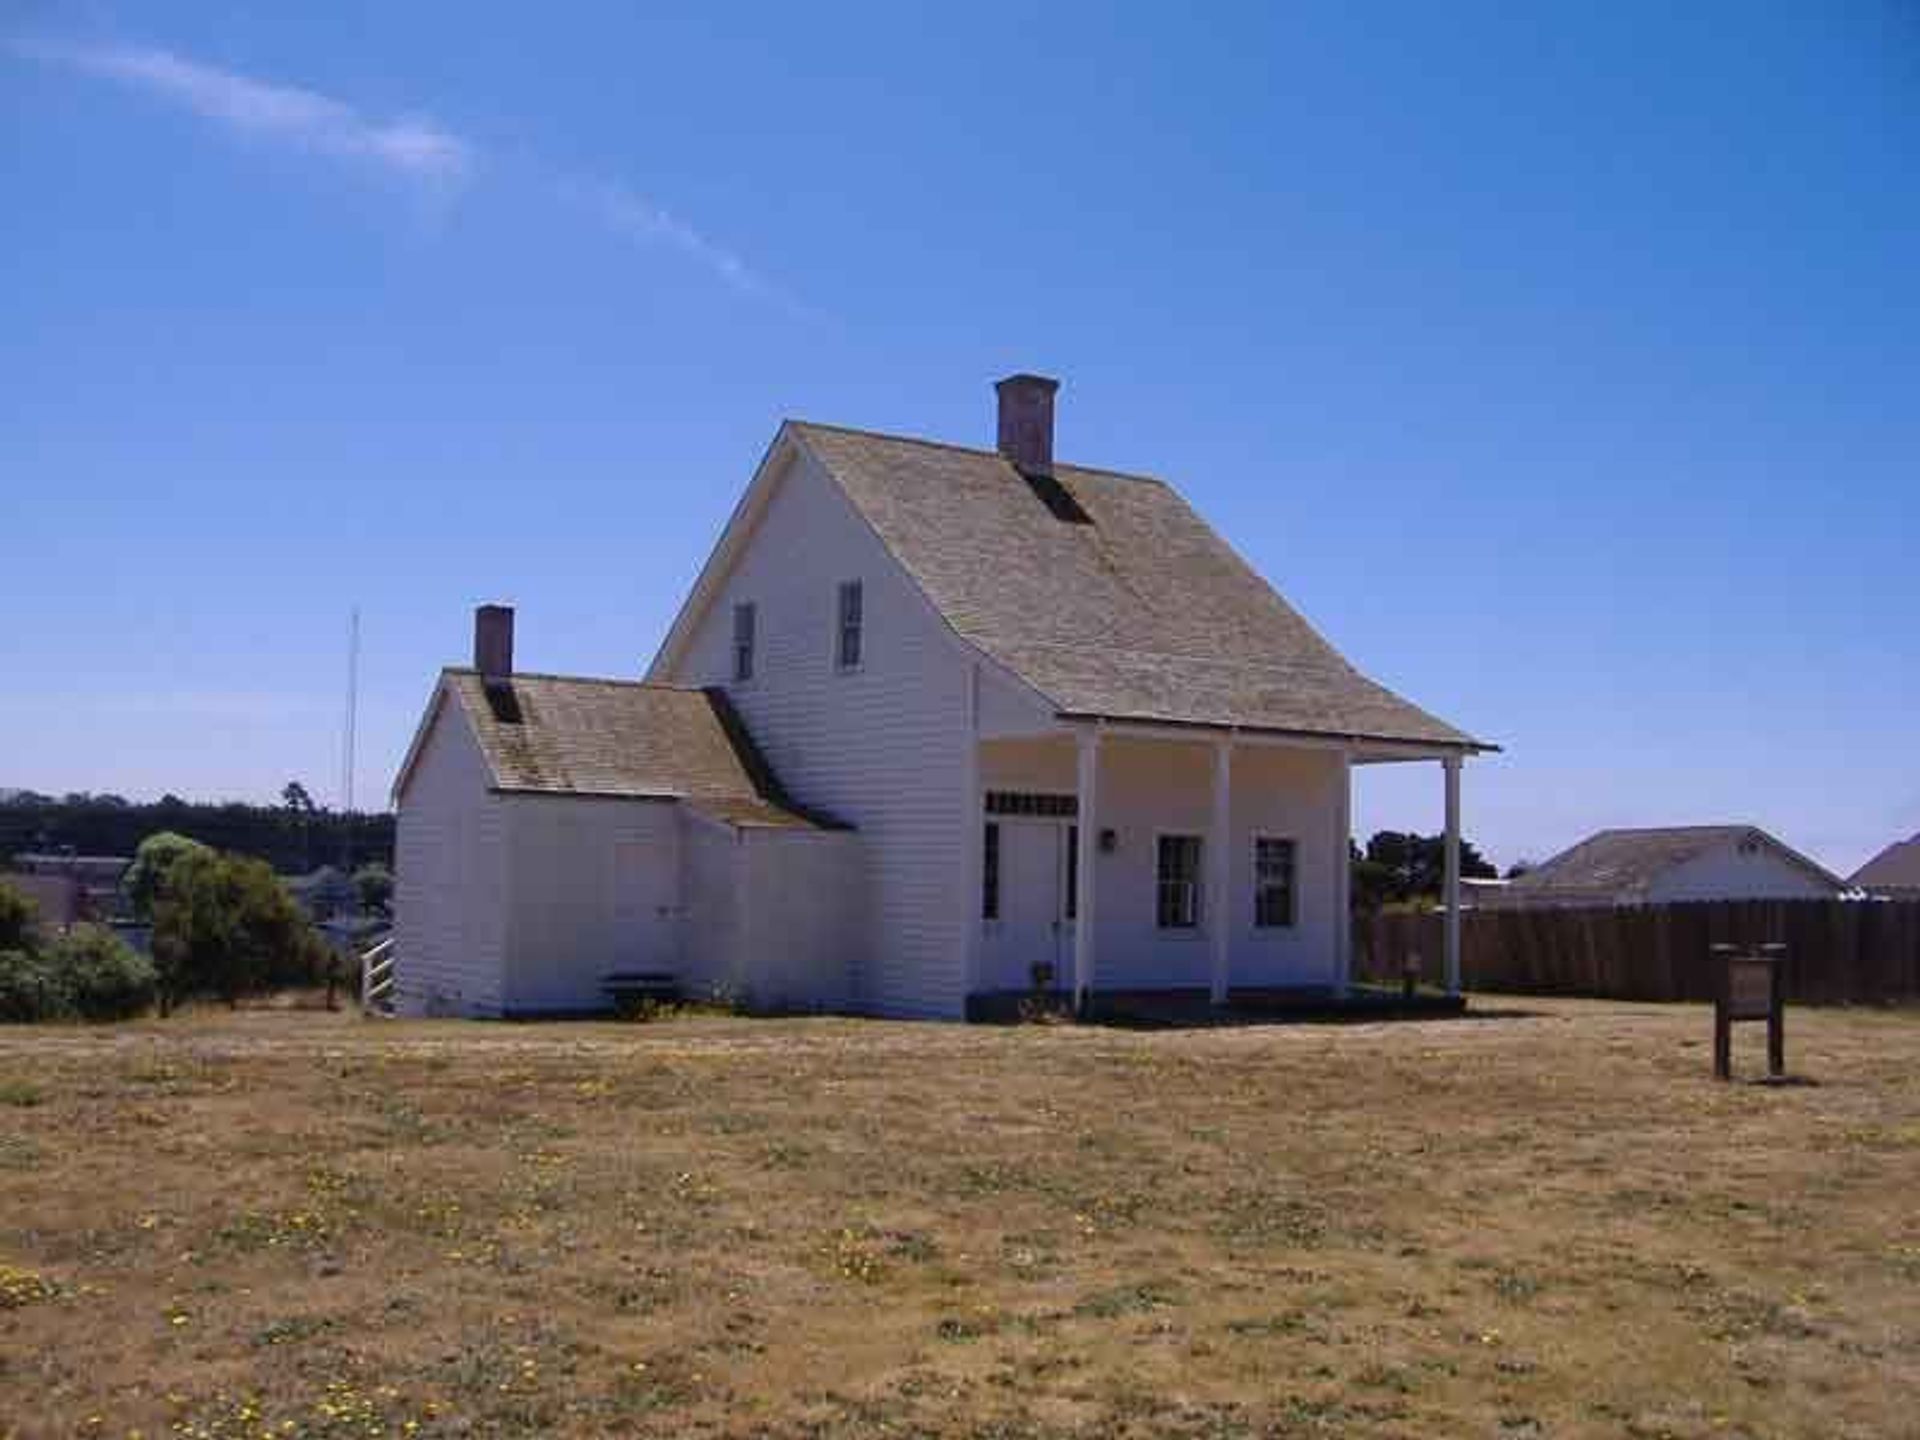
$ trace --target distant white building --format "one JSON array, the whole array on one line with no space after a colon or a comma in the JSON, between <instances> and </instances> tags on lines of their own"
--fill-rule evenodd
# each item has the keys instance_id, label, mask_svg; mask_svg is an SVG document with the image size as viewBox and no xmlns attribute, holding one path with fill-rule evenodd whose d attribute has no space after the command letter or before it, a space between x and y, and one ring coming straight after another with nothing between
<instances>
[{"instance_id":1,"label":"distant white building","mask_svg":"<svg viewBox=\"0 0 1920 1440\"><path fill-rule=\"evenodd\" d=\"M1602 830L1509 882L1478 897L1482 907L1639 905L1694 901L1764 899L1832 899L1849 893L1847 883L1763 830L1746 824Z\"/></svg>"},{"instance_id":2,"label":"distant white building","mask_svg":"<svg viewBox=\"0 0 1920 1440\"><path fill-rule=\"evenodd\" d=\"M1343 986L1348 976L1349 782L1353 765L1426 760L1443 765L1457 905L1460 764L1488 746L1360 675L1163 481L1053 461L1054 381L1017 375L999 383L998 449L981 450L800 422L782 424L642 682L557 677L514 670L511 611L482 609L473 668L444 671L397 781L396 976L402 1010L489 1014L598 1009L609 971L672 972L688 989L720 988L757 1004L957 1018L1041 985L1083 1000L1092 992Z\"/></svg>"}]
</instances>

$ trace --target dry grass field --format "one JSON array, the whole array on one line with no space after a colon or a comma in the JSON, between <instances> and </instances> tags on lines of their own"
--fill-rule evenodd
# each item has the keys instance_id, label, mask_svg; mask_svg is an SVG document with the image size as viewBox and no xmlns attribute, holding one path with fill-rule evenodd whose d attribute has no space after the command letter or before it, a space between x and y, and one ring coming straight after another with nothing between
<instances>
[{"instance_id":1,"label":"dry grass field","mask_svg":"<svg viewBox=\"0 0 1920 1440\"><path fill-rule=\"evenodd\" d=\"M1699 1007L1481 1001L1519 1014L1465 1021L1160 1032L715 1019L572 1026L382 1023L311 1013L208 1014L115 1029L0 1032L0 1436L872 1435L1920 1435L1920 1014L1795 1012L1788 1060L1805 1086L1716 1085L1708 1078L1710 1017ZM1740 1063L1758 1068L1758 1028L1742 1027Z\"/></svg>"}]
</instances>

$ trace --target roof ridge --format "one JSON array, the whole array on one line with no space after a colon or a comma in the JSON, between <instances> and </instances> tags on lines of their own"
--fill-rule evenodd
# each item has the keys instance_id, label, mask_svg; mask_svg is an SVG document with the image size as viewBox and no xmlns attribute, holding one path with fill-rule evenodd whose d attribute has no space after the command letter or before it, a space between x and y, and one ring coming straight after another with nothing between
<instances>
[{"instance_id":1,"label":"roof ridge","mask_svg":"<svg viewBox=\"0 0 1920 1440\"><path fill-rule=\"evenodd\" d=\"M696 694L703 693L704 687L646 680L514 670L506 677L510 680L541 680L631 688L680 693ZM442 674L478 676L480 672L473 666L442 666Z\"/></svg>"},{"instance_id":2,"label":"roof ridge","mask_svg":"<svg viewBox=\"0 0 1920 1440\"><path fill-rule=\"evenodd\" d=\"M1594 832L1590 839L1603 835L1629 835L1699 833L1733 830L1752 830L1767 833L1762 826L1750 822L1735 821L1691 824L1640 826L1610 826Z\"/></svg>"},{"instance_id":3,"label":"roof ridge","mask_svg":"<svg viewBox=\"0 0 1920 1440\"><path fill-rule=\"evenodd\" d=\"M783 423L792 426L955 452L1006 463L1012 468L1006 456L996 450L915 436L787 416ZM1056 463L1056 468L1141 483L1169 486L1161 477L1141 472L1127 472L1104 467L1062 461Z\"/></svg>"}]
</instances>

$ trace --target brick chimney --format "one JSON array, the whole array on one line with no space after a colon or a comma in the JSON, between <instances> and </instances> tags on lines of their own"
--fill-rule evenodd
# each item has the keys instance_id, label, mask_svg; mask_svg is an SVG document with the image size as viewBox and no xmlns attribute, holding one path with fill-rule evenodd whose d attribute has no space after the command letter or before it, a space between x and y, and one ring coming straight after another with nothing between
<instances>
[{"instance_id":1,"label":"brick chimney","mask_svg":"<svg viewBox=\"0 0 1920 1440\"><path fill-rule=\"evenodd\" d=\"M998 430L997 447L1023 474L1049 476L1053 467L1053 424L1054 398L1060 382L1048 377L1022 373L1003 378L995 384L998 401Z\"/></svg>"},{"instance_id":2,"label":"brick chimney","mask_svg":"<svg viewBox=\"0 0 1920 1440\"><path fill-rule=\"evenodd\" d=\"M497 604L487 604L476 607L474 628L474 666L487 686L503 685L510 680L513 670L514 612L513 607Z\"/></svg>"}]
</instances>

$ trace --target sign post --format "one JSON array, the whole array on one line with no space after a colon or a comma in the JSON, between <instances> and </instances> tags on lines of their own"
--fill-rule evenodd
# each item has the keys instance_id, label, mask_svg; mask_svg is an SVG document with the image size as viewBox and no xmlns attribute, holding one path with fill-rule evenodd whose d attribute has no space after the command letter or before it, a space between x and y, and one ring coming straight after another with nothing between
<instances>
[{"instance_id":1,"label":"sign post","mask_svg":"<svg viewBox=\"0 0 1920 1440\"><path fill-rule=\"evenodd\" d=\"M1768 1028L1768 1079L1784 1079L1784 945L1776 943L1747 948L1718 943L1710 948L1725 960L1722 980L1715 1006L1714 1072L1716 1079L1730 1080L1732 1027L1735 1022L1765 1021Z\"/></svg>"}]
</instances>

